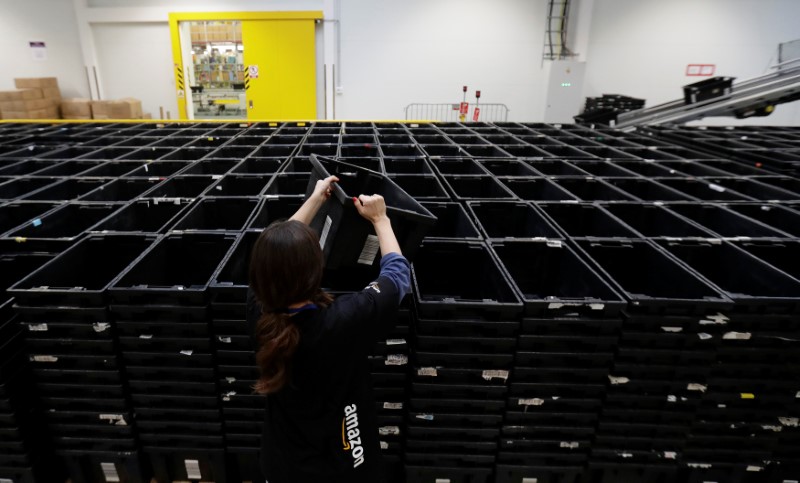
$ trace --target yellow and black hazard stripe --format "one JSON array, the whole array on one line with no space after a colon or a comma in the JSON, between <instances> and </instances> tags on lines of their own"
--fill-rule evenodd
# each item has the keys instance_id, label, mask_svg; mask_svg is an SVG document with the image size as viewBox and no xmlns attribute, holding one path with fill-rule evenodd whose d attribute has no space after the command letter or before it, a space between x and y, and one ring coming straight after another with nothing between
<instances>
[{"instance_id":1,"label":"yellow and black hazard stripe","mask_svg":"<svg viewBox=\"0 0 800 483\"><path fill-rule=\"evenodd\" d=\"M244 75L244 88L246 92L249 89L250 83L249 68L245 68Z\"/></svg>"},{"instance_id":2,"label":"yellow and black hazard stripe","mask_svg":"<svg viewBox=\"0 0 800 483\"><path fill-rule=\"evenodd\" d=\"M176 80L178 88L182 91L185 91L185 88L184 75L182 70L181 67L176 65L175 67L176 71Z\"/></svg>"}]
</instances>

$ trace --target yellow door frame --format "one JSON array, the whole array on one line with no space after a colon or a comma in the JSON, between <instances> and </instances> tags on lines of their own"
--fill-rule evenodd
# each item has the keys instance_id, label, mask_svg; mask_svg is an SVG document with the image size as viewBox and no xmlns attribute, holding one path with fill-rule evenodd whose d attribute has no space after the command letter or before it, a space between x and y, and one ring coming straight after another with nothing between
<instances>
[{"instance_id":1,"label":"yellow door frame","mask_svg":"<svg viewBox=\"0 0 800 483\"><path fill-rule=\"evenodd\" d=\"M179 22L190 21L210 21L219 20L223 21L266 20L317 20L323 18L323 11L277 11L275 12L179 12L169 13L169 23L173 56L174 70L179 119L184 120L188 119L186 112L187 94L188 87L185 83L183 68L183 61L179 29Z\"/></svg>"}]
</instances>

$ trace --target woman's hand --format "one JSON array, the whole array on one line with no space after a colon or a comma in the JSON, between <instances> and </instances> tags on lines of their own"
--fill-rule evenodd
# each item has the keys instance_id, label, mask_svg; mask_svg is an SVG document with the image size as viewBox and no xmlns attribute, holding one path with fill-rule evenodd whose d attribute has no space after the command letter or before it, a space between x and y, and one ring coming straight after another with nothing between
<instances>
[{"instance_id":1,"label":"woman's hand","mask_svg":"<svg viewBox=\"0 0 800 483\"><path fill-rule=\"evenodd\" d=\"M324 202L326 200L331 196L332 192L333 184L339 181L339 178L335 176L328 176L330 177L317 181L315 187L312 197Z\"/></svg>"},{"instance_id":2,"label":"woman's hand","mask_svg":"<svg viewBox=\"0 0 800 483\"><path fill-rule=\"evenodd\" d=\"M354 198L354 203L359 214L372 223L375 224L383 220L388 220L384 198L379 195L361 195L357 198Z\"/></svg>"}]
</instances>

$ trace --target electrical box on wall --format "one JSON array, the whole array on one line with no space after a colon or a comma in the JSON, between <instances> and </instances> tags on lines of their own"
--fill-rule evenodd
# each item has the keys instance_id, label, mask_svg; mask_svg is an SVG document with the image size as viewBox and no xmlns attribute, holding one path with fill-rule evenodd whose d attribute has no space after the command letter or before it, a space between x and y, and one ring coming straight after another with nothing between
<instances>
[{"instance_id":1,"label":"electrical box on wall","mask_svg":"<svg viewBox=\"0 0 800 483\"><path fill-rule=\"evenodd\" d=\"M579 113L583 103L583 87L586 63L582 62L565 60L551 61L544 121L550 123L573 123L573 117Z\"/></svg>"}]
</instances>

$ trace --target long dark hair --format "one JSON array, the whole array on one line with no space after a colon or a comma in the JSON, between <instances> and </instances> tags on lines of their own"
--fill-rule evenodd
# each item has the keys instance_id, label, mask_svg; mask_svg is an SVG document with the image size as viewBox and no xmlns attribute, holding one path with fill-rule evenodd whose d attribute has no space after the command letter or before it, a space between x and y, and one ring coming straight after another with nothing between
<instances>
[{"instance_id":1,"label":"long dark hair","mask_svg":"<svg viewBox=\"0 0 800 483\"><path fill-rule=\"evenodd\" d=\"M275 393L285 385L289 377L291 359L300 341L300 332L285 309L291 305L308 300L318 305L327 306L333 299L320 288L323 272L324 258L316 233L303 223L295 221L274 222L262 232L253 247L249 269L249 282L263 310L255 329L258 347L256 359L260 372L260 377L254 388L259 394Z\"/></svg>"}]
</instances>

